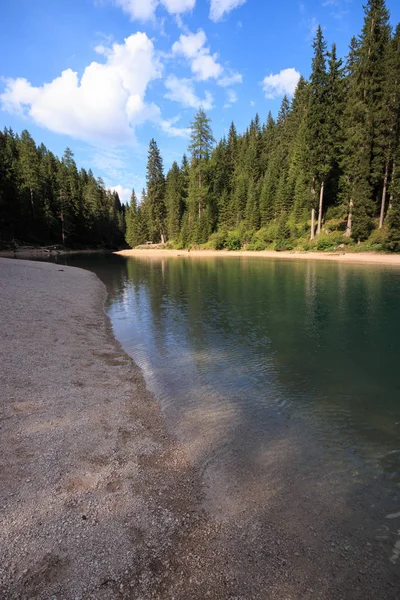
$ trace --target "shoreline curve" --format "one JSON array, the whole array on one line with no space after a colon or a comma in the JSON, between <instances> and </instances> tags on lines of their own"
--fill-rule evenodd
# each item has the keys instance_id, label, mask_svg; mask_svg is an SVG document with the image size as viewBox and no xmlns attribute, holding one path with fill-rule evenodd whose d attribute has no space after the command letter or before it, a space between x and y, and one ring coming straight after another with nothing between
<instances>
[{"instance_id":1,"label":"shoreline curve","mask_svg":"<svg viewBox=\"0 0 400 600\"><path fill-rule=\"evenodd\" d=\"M399 576L387 562L378 541L368 537L372 527L358 501L353 505L334 495L313 472L295 473L285 459L296 456L303 463L294 439L283 438L271 447L271 499L260 515L239 514L221 522L204 509L204 482L198 468L191 466L184 449L167 430L159 404L146 387L143 375L115 338L104 310L105 287L92 272L57 264L0 258L0 454L0 530L0 597L5 600L50 598L92 600L132 599L136 598L190 600L241 598L292 600L299 597L332 600L339 597L388 600L397 598ZM321 490L319 498L308 497L315 486ZM302 516L301 522L292 518L293 508ZM357 527L357 518L362 520L362 534Z\"/></svg>"}]
</instances>

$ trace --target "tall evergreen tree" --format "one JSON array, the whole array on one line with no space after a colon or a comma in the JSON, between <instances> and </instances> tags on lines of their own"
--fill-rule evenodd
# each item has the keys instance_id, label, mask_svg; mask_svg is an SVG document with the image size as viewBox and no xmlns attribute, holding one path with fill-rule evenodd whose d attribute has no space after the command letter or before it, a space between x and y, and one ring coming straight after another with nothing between
<instances>
[{"instance_id":1,"label":"tall evergreen tree","mask_svg":"<svg viewBox=\"0 0 400 600\"><path fill-rule=\"evenodd\" d=\"M163 163L159 149L155 140L151 139L149 146L147 168L147 174L146 178L147 184L147 198L150 210L150 214L152 233L155 240L161 240L161 243L164 243L166 238L166 226L165 222L166 216L165 191L165 180L163 172Z\"/></svg>"},{"instance_id":2,"label":"tall evergreen tree","mask_svg":"<svg viewBox=\"0 0 400 600\"><path fill-rule=\"evenodd\" d=\"M173 240L177 240L179 236L182 216L183 212L182 176L180 169L176 161L175 161L167 175L166 182L166 197L167 219L168 236Z\"/></svg>"},{"instance_id":3,"label":"tall evergreen tree","mask_svg":"<svg viewBox=\"0 0 400 600\"><path fill-rule=\"evenodd\" d=\"M214 142L209 119L202 108L196 114L191 126L191 132L189 149L191 156L191 163L188 200L189 204L189 219L192 223L195 231L201 231L201 234L195 233L196 241L203 239L207 230L211 229L211 212L209 204L209 161Z\"/></svg>"},{"instance_id":4,"label":"tall evergreen tree","mask_svg":"<svg viewBox=\"0 0 400 600\"><path fill-rule=\"evenodd\" d=\"M381 133L384 126L384 116L380 109L384 92L386 56L390 34L387 11L384 0L369 0L366 6L363 30L357 43L352 42L347 69L349 81L345 115L343 164L349 205L347 235L351 235L359 241L367 238L372 227L372 219L375 209L375 194L383 187L384 169L384 154L381 139Z\"/></svg>"},{"instance_id":5,"label":"tall evergreen tree","mask_svg":"<svg viewBox=\"0 0 400 600\"><path fill-rule=\"evenodd\" d=\"M330 138L331 132L328 126L328 75L326 67L327 51L327 46L323 35L321 26L318 26L316 36L313 44L314 54L312 62L312 71L310 81L311 89L307 128L308 138L308 158L312 184L312 194L314 198L318 189L319 192L317 235L321 232L324 195L326 180L331 168L332 157L331 152L332 144Z\"/></svg>"}]
</instances>

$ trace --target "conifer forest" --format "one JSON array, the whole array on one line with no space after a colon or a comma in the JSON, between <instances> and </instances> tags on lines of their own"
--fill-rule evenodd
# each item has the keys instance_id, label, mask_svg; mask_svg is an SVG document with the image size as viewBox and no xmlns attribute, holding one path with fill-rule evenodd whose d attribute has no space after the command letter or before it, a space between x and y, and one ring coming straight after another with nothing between
<instances>
[{"instance_id":1,"label":"conifer forest","mask_svg":"<svg viewBox=\"0 0 400 600\"><path fill-rule=\"evenodd\" d=\"M149 143L146 187L139 196L133 190L129 207L122 206L117 193L106 190L102 181L84 169L78 170L69 148L59 160L43 145L37 146L26 130L20 136L7 129L0 133L0 242L60 243L70 247L97 246L112 248L127 244L133 247L149 242L162 243L179 248L194 246L216 249L282 249L323 250L353 246L373 250L400 251L400 24L392 31L384 0L369 0L366 5L362 31L351 39L346 58L339 57L334 43L329 45L320 26L314 38L310 79L300 78L293 98L284 97L277 117L256 114L244 133L238 132L233 121L226 135L219 141L214 140L211 120L201 108L193 118L188 153L165 174L162 157L154 138Z\"/></svg>"}]
</instances>

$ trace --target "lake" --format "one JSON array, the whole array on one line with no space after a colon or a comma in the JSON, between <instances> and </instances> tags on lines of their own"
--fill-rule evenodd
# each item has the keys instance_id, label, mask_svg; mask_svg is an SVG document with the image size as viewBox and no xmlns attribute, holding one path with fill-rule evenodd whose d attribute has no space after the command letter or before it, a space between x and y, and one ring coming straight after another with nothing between
<instances>
[{"instance_id":1,"label":"lake","mask_svg":"<svg viewBox=\"0 0 400 600\"><path fill-rule=\"evenodd\" d=\"M384 266L238 257L196 259L184 254L180 257L69 256L57 260L93 270L108 287L107 311L117 339L142 370L148 386L162 407L168 426L184 444L193 462L201 468L208 491L207 505L222 519L256 510L270 501L272 480L286 486L282 473L293 473L289 481L308 478L314 487L317 472L320 484L331 486L337 506L345 497L348 507L361 502L373 508L374 522L367 535L382 540L388 559L397 564L400 552L398 533L400 500L400 269Z\"/></svg>"}]
</instances>

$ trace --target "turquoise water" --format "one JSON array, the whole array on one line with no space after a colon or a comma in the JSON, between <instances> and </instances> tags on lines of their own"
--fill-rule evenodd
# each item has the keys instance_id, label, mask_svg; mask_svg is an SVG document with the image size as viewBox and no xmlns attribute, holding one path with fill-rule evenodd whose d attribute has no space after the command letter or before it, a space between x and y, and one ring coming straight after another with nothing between
<instances>
[{"instance_id":1,"label":"turquoise water","mask_svg":"<svg viewBox=\"0 0 400 600\"><path fill-rule=\"evenodd\" d=\"M93 269L107 285L109 293L107 309L116 335L125 349L143 370L148 385L160 401L170 425L194 442L195 435L208 442L211 436L215 447L237 446L241 448L241 460L246 461L246 444L262 446L267 431L288 421L344 459L345 454L364 468L397 489L400 482L400 270L390 267L311 261L264 260L248 258L196 259L184 256L175 258L128 258L110 256L95 258L70 257L67 262ZM194 430L192 415L197 415Z\"/></svg>"}]
</instances>

